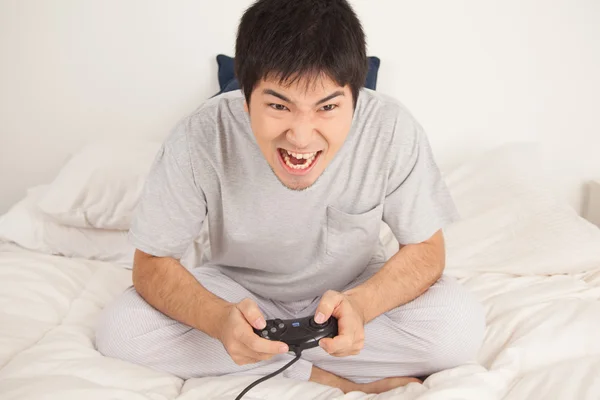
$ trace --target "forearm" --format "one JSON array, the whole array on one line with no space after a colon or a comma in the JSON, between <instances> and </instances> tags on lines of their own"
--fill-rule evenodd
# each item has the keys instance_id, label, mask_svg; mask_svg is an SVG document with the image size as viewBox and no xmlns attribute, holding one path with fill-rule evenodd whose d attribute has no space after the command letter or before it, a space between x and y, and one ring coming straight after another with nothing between
<instances>
[{"instance_id":1,"label":"forearm","mask_svg":"<svg viewBox=\"0 0 600 400\"><path fill-rule=\"evenodd\" d=\"M213 337L217 335L218 322L223 316L223 311L229 303L210 292L197 281L192 274L175 259L166 257L154 257L137 250L134 257L133 278L133 283L136 290L149 304L171 318L204 332Z\"/></svg>"},{"instance_id":2,"label":"forearm","mask_svg":"<svg viewBox=\"0 0 600 400\"><path fill-rule=\"evenodd\" d=\"M387 311L409 302L422 294L441 277L445 264L445 253L443 235L439 230L432 238L425 242L403 246L398 252L385 263L383 267L368 280L362 284L345 292L356 304L362 313L366 323Z\"/></svg>"}]
</instances>

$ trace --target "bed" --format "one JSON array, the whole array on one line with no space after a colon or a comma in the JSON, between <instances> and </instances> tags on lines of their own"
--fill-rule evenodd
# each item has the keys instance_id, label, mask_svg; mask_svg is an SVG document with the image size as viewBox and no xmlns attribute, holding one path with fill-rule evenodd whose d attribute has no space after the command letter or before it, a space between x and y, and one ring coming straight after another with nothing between
<instances>
[{"instance_id":1,"label":"bed","mask_svg":"<svg viewBox=\"0 0 600 400\"><path fill-rule=\"evenodd\" d=\"M600 229L584 220L549 191L535 145L515 144L495 149L443 174L463 218L445 230L447 245L447 274L454 276L480 299L486 308L487 327L485 341L475 361L431 375L421 384L414 383L376 396L353 391L345 395L339 390L317 384L276 377L253 388L244 399L411 399L600 399ZM131 284L130 258L132 251L125 240L128 218L157 144L92 144L73 156L51 184L37 187L0 219L0 400L59 399L156 399L231 399L258 377L230 376L183 380L174 376L100 355L94 345L95 323L100 310ZM204 235L190 249L183 264L192 268L209 254ZM384 225L380 236L393 252L397 245ZM119 199L118 204L108 204L106 188L110 182ZM110 162L103 160L110 151Z\"/></svg>"}]
</instances>

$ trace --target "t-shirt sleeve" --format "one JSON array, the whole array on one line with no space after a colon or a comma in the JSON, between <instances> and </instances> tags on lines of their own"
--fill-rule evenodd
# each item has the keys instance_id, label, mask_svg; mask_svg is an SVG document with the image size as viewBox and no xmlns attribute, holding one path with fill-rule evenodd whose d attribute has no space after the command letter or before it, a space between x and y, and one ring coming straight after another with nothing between
<instances>
[{"instance_id":1,"label":"t-shirt sleeve","mask_svg":"<svg viewBox=\"0 0 600 400\"><path fill-rule=\"evenodd\" d=\"M160 257L171 257L179 259L193 242L199 233L206 214L206 199L201 189L196 183L184 126L180 124L163 145L156 156L148 176L139 202L135 210L129 233L129 239L135 248L152 255Z\"/></svg>"},{"instance_id":2,"label":"t-shirt sleeve","mask_svg":"<svg viewBox=\"0 0 600 400\"><path fill-rule=\"evenodd\" d=\"M403 115L397 119L390 148L391 154L388 175L388 183L384 204L383 219L390 227L400 244L411 244L423 242L428 239L436 232L459 218L457 210L435 160L427 137L421 126L411 116Z\"/></svg>"}]
</instances>

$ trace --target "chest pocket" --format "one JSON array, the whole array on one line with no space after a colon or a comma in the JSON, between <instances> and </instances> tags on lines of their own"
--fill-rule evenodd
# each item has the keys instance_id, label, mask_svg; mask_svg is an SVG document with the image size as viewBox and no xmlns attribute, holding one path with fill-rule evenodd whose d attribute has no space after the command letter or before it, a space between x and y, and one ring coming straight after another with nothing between
<instances>
[{"instance_id":1,"label":"chest pocket","mask_svg":"<svg viewBox=\"0 0 600 400\"><path fill-rule=\"evenodd\" d=\"M383 203L365 213L357 214L349 214L339 210L331 206L327 207L327 238L326 251L328 255L336 257L343 256L343 257L365 255L370 254L379 237L380 228L382 219L383 207Z\"/></svg>"}]
</instances>

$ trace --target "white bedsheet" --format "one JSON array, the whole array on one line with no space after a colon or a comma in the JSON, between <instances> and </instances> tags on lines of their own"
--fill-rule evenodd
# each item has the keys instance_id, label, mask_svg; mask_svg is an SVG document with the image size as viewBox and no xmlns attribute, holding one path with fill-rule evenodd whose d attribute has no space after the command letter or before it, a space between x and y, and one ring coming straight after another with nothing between
<instances>
[{"instance_id":1,"label":"white bedsheet","mask_svg":"<svg viewBox=\"0 0 600 400\"><path fill-rule=\"evenodd\" d=\"M147 368L101 356L94 348L94 324L101 309L131 283L130 272L117 265L98 261L79 260L15 250L4 245L0 252L0 399L37 399L232 399L256 377L226 377L183 380ZM600 263L593 272L575 274L519 276L501 273L476 273L469 277L462 277L460 281L477 295L487 308L488 329L485 342L477 362L434 374L422 384L413 384L376 396L357 392L344 395L340 391L320 385L276 377L257 386L244 397L248 399L480 399L600 399Z\"/></svg>"},{"instance_id":2,"label":"white bedsheet","mask_svg":"<svg viewBox=\"0 0 600 400\"><path fill-rule=\"evenodd\" d=\"M451 399L600 400L600 230L586 222L546 191L541 179L535 174L539 164L525 147L495 151L445 176L463 219L447 229L447 273L454 276L480 299L486 309L488 326L484 343L475 362L432 375L422 384L412 384L377 396L354 392L345 395L339 390L316 384L275 377L253 388L243 399L309 399L446 400ZM25 251L14 246L0 244L0 400L143 399L232 399L257 377L224 377L183 380L147 368L101 356L94 348L94 325L101 309L131 284L131 272L120 265L106 262L67 258ZM68 241L69 237L55 238Z\"/></svg>"}]
</instances>

